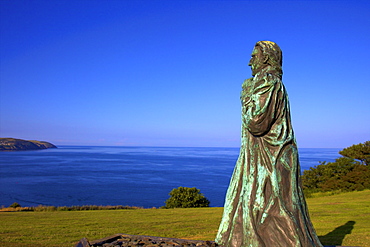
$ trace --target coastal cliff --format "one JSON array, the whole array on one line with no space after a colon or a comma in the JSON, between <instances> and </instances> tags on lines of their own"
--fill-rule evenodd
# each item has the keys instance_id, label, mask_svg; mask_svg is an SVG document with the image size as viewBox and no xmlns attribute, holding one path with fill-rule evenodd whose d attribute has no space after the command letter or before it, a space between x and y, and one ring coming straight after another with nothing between
<instances>
[{"instance_id":1,"label":"coastal cliff","mask_svg":"<svg viewBox=\"0 0 370 247\"><path fill-rule=\"evenodd\" d=\"M0 151L7 151L28 150L35 150L51 148L57 148L56 146L48 142L43 141L27 140L18 139L12 138L0 138Z\"/></svg>"}]
</instances>

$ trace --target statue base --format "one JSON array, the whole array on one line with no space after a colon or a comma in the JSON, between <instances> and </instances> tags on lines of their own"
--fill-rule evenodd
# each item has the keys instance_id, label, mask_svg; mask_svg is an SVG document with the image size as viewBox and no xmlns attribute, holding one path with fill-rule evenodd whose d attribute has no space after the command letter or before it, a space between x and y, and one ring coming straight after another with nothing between
<instances>
[{"instance_id":1,"label":"statue base","mask_svg":"<svg viewBox=\"0 0 370 247\"><path fill-rule=\"evenodd\" d=\"M111 236L93 241L89 241L85 238L81 239L74 247L131 247L137 246L148 247L203 247L222 247L213 241L191 240L182 239L150 236L140 235L116 234ZM339 246L332 245L328 246L323 247L351 247L351 246Z\"/></svg>"},{"instance_id":2,"label":"statue base","mask_svg":"<svg viewBox=\"0 0 370 247\"><path fill-rule=\"evenodd\" d=\"M156 237L154 236L136 235L120 234L116 234L111 236L97 240L89 241L85 238L81 239L74 247L130 247L136 246L151 247L171 247L175 246L180 247L189 247L193 246L200 247L215 247L219 246L213 241L191 240L174 238Z\"/></svg>"}]
</instances>

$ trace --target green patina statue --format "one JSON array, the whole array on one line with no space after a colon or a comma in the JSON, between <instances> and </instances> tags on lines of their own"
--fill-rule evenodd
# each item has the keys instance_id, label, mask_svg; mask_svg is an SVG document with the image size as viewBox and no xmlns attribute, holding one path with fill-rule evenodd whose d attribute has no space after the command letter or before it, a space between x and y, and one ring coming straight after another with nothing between
<instances>
[{"instance_id":1,"label":"green patina statue","mask_svg":"<svg viewBox=\"0 0 370 247\"><path fill-rule=\"evenodd\" d=\"M240 152L226 196L223 215L215 242L222 246L233 247L295 247L299 246L304 247L322 246L316 234L309 217L301 185L298 152L291 121L288 97L282 81L282 52L278 45L269 41L259 41L255 45L250 62L253 77L244 81L241 94L242 112L242 131Z\"/></svg>"}]
</instances>

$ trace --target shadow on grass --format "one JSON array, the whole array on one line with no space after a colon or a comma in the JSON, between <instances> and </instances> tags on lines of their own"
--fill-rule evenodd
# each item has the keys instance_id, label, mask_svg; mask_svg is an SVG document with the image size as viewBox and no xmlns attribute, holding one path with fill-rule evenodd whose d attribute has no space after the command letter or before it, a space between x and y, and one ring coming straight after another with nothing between
<instances>
[{"instance_id":1,"label":"shadow on grass","mask_svg":"<svg viewBox=\"0 0 370 247\"><path fill-rule=\"evenodd\" d=\"M344 239L347 234L351 234L351 232L353 229L356 222L354 221L349 221L343 225L336 228L334 230L323 236L319 236L319 238L322 244L328 246L342 245L342 243Z\"/></svg>"}]
</instances>

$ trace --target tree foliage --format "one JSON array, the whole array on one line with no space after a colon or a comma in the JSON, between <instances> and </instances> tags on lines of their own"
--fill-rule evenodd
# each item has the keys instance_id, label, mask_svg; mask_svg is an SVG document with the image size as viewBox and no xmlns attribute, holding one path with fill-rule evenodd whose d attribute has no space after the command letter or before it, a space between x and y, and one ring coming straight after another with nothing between
<instances>
[{"instance_id":1,"label":"tree foliage","mask_svg":"<svg viewBox=\"0 0 370 247\"><path fill-rule=\"evenodd\" d=\"M369 140L363 144L354 145L339 152L341 154L346 157L340 157L334 162L321 162L321 164L304 171L302 177L302 182L303 188L306 193L332 191L336 190L347 191L370 189L370 167L368 161L369 157L365 156L370 145ZM360 160L361 162L354 160L356 159Z\"/></svg>"},{"instance_id":2,"label":"tree foliage","mask_svg":"<svg viewBox=\"0 0 370 247\"><path fill-rule=\"evenodd\" d=\"M209 207L210 202L201 192L200 194L200 190L194 187L193 188L183 187L177 187L179 188L175 188L169 193L170 197L165 203L166 203L165 208L182 208L203 207Z\"/></svg>"},{"instance_id":3,"label":"tree foliage","mask_svg":"<svg viewBox=\"0 0 370 247\"><path fill-rule=\"evenodd\" d=\"M369 165L370 163L370 141L366 141L366 142L350 146L351 147L346 148L339 152L343 156L359 160L363 163L361 164Z\"/></svg>"},{"instance_id":4,"label":"tree foliage","mask_svg":"<svg viewBox=\"0 0 370 247\"><path fill-rule=\"evenodd\" d=\"M21 205L19 203L15 202L14 203L9 206L9 207L16 208L21 207Z\"/></svg>"}]
</instances>

